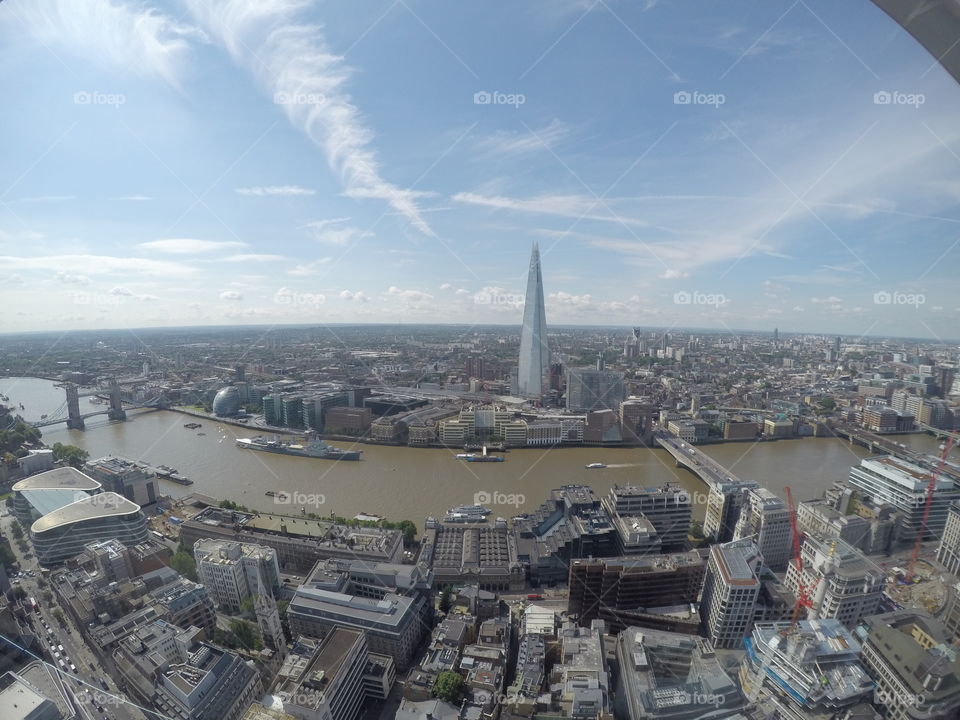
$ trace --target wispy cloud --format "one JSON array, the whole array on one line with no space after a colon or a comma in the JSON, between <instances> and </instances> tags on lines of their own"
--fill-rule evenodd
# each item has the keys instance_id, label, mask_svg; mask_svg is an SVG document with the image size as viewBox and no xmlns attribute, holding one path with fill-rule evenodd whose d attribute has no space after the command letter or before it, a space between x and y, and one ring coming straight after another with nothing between
<instances>
[{"instance_id":1,"label":"wispy cloud","mask_svg":"<svg viewBox=\"0 0 960 720\"><path fill-rule=\"evenodd\" d=\"M305 4L299 0L274 0L268 3L260 0L186 0L196 21L227 49L234 61L253 72L293 125L306 134L324 153L330 167L340 175L347 197L380 199L399 212L420 232L431 236L433 232L419 211L417 200L422 194L393 185L382 177L378 157L372 148L373 134L363 121L347 90L350 71L341 58L327 48L322 27L305 23L298 17Z\"/></svg>"},{"instance_id":2,"label":"wispy cloud","mask_svg":"<svg viewBox=\"0 0 960 720\"><path fill-rule=\"evenodd\" d=\"M155 9L109 0L33 0L27 3L6 3L0 21L8 23L19 22L44 45L64 49L72 55L89 59L98 63L138 74L158 76L175 88L179 86L178 77L180 67L193 41L205 41L205 35L195 28Z\"/></svg>"},{"instance_id":3,"label":"wispy cloud","mask_svg":"<svg viewBox=\"0 0 960 720\"><path fill-rule=\"evenodd\" d=\"M629 225L647 226L647 221L638 218L624 217L611 213L603 214L604 203L588 195L542 195L531 198L515 198L499 195L486 195L469 192L460 192L451 197L454 201L493 209L599 221L621 223Z\"/></svg>"},{"instance_id":4,"label":"wispy cloud","mask_svg":"<svg viewBox=\"0 0 960 720\"><path fill-rule=\"evenodd\" d=\"M48 255L44 256L24 257L0 256L0 267L12 271L52 271L67 276L92 276L110 274L142 274L165 278L195 274L195 268L179 263L139 258L127 258L99 255Z\"/></svg>"},{"instance_id":5,"label":"wispy cloud","mask_svg":"<svg viewBox=\"0 0 960 720\"><path fill-rule=\"evenodd\" d=\"M328 264L332 261L332 257L322 257L311 262L298 265L287 271L290 276L308 276L320 274Z\"/></svg>"},{"instance_id":6,"label":"wispy cloud","mask_svg":"<svg viewBox=\"0 0 960 720\"><path fill-rule=\"evenodd\" d=\"M144 250L172 254L181 254L185 255L206 253L235 248L244 247L245 243L234 241L215 241L187 238L173 238L145 242L138 245Z\"/></svg>"},{"instance_id":7,"label":"wispy cloud","mask_svg":"<svg viewBox=\"0 0 960 720\"><path fill-rule=\"evenodd\" d=\"M523 154L551 149L569 136L570 130L568 126L559 120L555 119L542 129L531 131L499 131L493 134L477 139L476 146L482 157L487 158L498 155L514 156Z\"/></svg>"},{"instance_id":8,"label":"wispy cloud","mask_svg":"<svg viewBox=\"0 0 960 720\"><path fill-rule=\"evenodd\" d=\"M220 259L225 262L244 263L257 263L282 261L286 259L284 256L275 254L237 254Z\"/></svg>"},{"instance_id":9,"label":"wispy cloud","mask_svg":"<svg viewBox=\"0 0 960 720\"><path fill-rule=\"evenodd\" d=\"M310 196L315 194L315 190L294 185L283 185L281 186L257 186L236 188L235 190L239 195L260 197L271 196L291 197L298 196Z\"/></svg>"}]
</instances>

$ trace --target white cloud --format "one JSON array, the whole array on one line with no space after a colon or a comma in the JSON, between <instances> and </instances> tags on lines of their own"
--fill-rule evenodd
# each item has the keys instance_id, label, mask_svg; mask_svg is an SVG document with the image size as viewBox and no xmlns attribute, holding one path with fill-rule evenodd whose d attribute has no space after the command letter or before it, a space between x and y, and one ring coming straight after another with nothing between
<instances>
[{"instance_id":1,"label":"white cloud","mask_svg":"<svg viewBox=\"0 0 960 720\"><path fill-rule=\"evenodd\" d=\"M235 262L239 263L243 262L256 263L282 261L286 259L285 256L273 254L237 254L220 259L225 262Z\"/></svg>"},{"instance_id":2,"label":"white cloud","mask_svg":"<svg viewBox=\"0 0 960 720\"><path fill-rule=\"evenodd\" d=\"M292 269L288 270L288 274L294 276L306 276L319 274L325 265L332 261L332 257L322 257L312 262L298 265Z\"/></svg>"},{"instance_id":3,"label":"white cloud","mask_svg":"<svg viewBox=\"0 0 960 720\"><path fill-rule=\"evenodd\" d=\"M464 296L469 296L471 293L467 290L463 288L459 288L455 291L455 295L463 297Z\"/></svg>"},{"instance_id":4,"label":"white cloud","mask_svg":"<svg viewBox=\"0 0 960 720\"><path fill-rule=\"evenodd\" d=\"M401 299L414 304L420 304L432 301L434 300L434 296L428 293L413 289L401 289L395 286L391 286L387 292L388 296Z\"/></svg>"},{"instance_id":5,"label":"white cloud","mask_svg":"<svg viewBox=\"0 0 960 720\"><path fill-rule=\"evenodd\" d=\"M34 36L43 46L63 49L75 56L88 58L98 63L142 75L160 77L172 86L177 87L179 69L190 46L190 40L205 40L203 33L155 9L111 0L32 0L12 8L6 8L4 14L7 23L24 23L28 34Z\"/></svg>"},{"instance_id":6,"label":"white cloud","mask_svg":"<svg viewBox=\"0 0 960 720\"><path fill-rule=\"evenodd\" d=\"M689 272L673 269L667 269L658 276L662 279L683 279L688 278L690 274Z\"/></svg>"},{"instance_id":7,"label":"white cloud","mask_svg":"<svg viewBox=\"0 0 960 720\"><path fill-rule=\"evenodd\" d=\"M227 291L220 292L219 298L222 300L233 301L239 301L243 299L243 295L239 292L231 290Z\"/></svg>"},{"instance_id":8,"label":"white cloud","mask_svg":"<svg viewBox=\"0 0 960 720\"><path fill-rule=\"evenodd\" d=\"M175 238L173 239L163 239L141 243L139 247L145 250L173 254L198 254L241 247L245 247L245 243L234 241L215 241L186 238Z\"/></svg>"},{"instance_id":9,"label":"white cloud","mask_svg":"<svg viewBox=\"0 0 960 720\"><path fill-rule=\"evenodd\" d=\"M593 297L589 294L577 295L568 293L561 291L549 294L548 298L553 303L561 307L583 309L589 307L593 304Z\"/></svg>"},{"instance_id":10,"label":"white cloud","mask_svg":"<svg viewBox=\"0 0 960 720\"><path fill-rule=\"evenodd\" d=\"M816 304L834 304L842 302L841 298L834 296L827 297L811 297L809 302Z\"/></svg>"},{"instance_id":11,"label":"white cloud","mask_svg":"<svg viewBox=\"0 0 960 720\"><path fill-rule=\"evenodd\" d=\"M258 186L235 188L236 193L246 196L254 196L258 197L269 196L284 196L288 197L297 196L310 196L315 194L315 190L293 185L283 185L281 186Z\"/></svg>"},{"instance_id":12,"label":"white cloud","mask_svg":"<svg viewBox=\"0 0 960 720\"><path fill-rule=\"evenodd\" d=\"M134 274L152 275L168 278L172 276L196 274L195 268L179 263L138 258L121 258L110 256L88 255L52 255L43 257L0 256L0 267L10 270L31 270L47 272L51 270L66 275L78 275L89 276L115 274L129 275Z\"/></svg>"},{"instance_id":13,"label":"white cloud","mask_svg":"<svg viewBox=\"0 0 960 720\"><path fill-rule=\"evenodd\" d=\"M323 243L334 245L345 245L350 242L372 236L372 233L353 227L326 227L322 229L314 229L313 234L316 241Z\"/></svg>"},{"instance_id":14,"label":"white cloud","mask_svg":"<svg viewBox=\"0 0 960 720\"><path fill-rule=\"evenodd\" d=\"M381 176L379 160L371 147L373 134L363 121L347 90L350 71L341 58L327 48L322 28L301 23L297 16L304 6L302 0L274 0L268 3L261 0L186 0L194 17L228 51L235 62L253 72L292 125L304 132L324 153L330 168L340 176L347 196L354 198L375 198L385 201L423 234L434 235L415 202L421 194L392 185Z\"/></svg>"},{"instance_id":15,"label":"white cloud","mask_svg":"<svg viewBox=\"0 0 960 720\"><path fill-rule=\"evenodd\" d=\"M478 140L476 145L482 156L487 157L498 155L514 156L531 152L544 151L552 148L570 135L568 125L554 118L545 128L538 129L515 131L499 131L492 135L484 137Z\"/></svg>"},{"instance_id":16,"label":"white cloud","mask_svg":"<svg viewBox=\"0 0 960 720\"><path fill-rule=\"evenodd\" d=\"M122 296L133 297L134 293L128 289L122 286L118 286L111 289L108 293L109 294L117 296Z\"/></svg>"},{"instance_id":17,"label":"white cloud","mask_svg":"<svg viewBox=\"0 0 960 720\"><path fill-rule=\"evenodd\" d=\"M370 298L362 290L354 292L348 290L344 290L339 293L339 297L344 300L360 303L366 303L370 301Z\"/></svg>"},{"instance_id":18,"label":"white cloud","mask_svg":"<svg viewBox=\"0 0 960 720\"><path fill-rule=\"evenodd\" d=\"M440 284L439 289L442 291L448 291L454 288L453 287L450 283L445 283Z\"/></svg>"},{"instance_id":19,"label":"white cloud","mask_svg":"<svg viewBox=\"0 0 960 720\"><path fill-rule=\"evenodd\" d=\"M67 284L73 284L86 285L90 282L89 278L84 275L74 274L61 271L56 273L57 279L61 282Z\"/></svg>"},{"instance_id":20,"label":"white cloud","mask_svg":"<svg viewBox=\"0 0 960 720\"><path fill-rule=\"evenodd\" d=\"M637 226L644 226L648 224L645 220L623 216L612 212L603 213L612 203L610 199L600 200L588 195L572 195L566 194L542 195L527 199L467 192L459 192L452 197L453 201L494 209L598 221Z\"/></svg>"}]
</instances>

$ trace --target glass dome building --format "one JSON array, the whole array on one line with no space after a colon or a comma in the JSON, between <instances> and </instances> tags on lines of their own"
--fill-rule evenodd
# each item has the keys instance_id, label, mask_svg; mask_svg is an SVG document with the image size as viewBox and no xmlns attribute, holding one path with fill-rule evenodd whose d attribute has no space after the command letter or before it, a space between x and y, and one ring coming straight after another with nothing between
<instances>
[{"instance_id":1,"label":"glass dome building","mask_svg":"<svg viewBox=\"0 0 960 720\"><path fill-rule=\"evenodd\" d=\"M240 397L238 389L232 385L221 389L215 396L212 406L213 414L219 417L229 417L236 416L240 410Z\"/></svg>"}]
</instances>

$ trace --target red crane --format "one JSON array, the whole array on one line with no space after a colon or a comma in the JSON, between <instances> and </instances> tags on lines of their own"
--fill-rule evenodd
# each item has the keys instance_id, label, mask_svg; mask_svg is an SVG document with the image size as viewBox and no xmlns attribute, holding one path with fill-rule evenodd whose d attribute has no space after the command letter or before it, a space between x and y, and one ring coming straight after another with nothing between
<instances>
[{"instance_id":1,"label":"red crane","mask_svg":"<svg viewBox=\"0 0 960 720\"><path fill-rule=\"evenodd\" d=\"M804 582L800 534L797 524L797 514L790 487L785 487L787 497L793 544L793 562L797 571L797 600L792 615L790 627L783 632L789 632L794 629L799 620L801 608L813 608L812 595L819 582L819 578L808 588Z\"/></svg>"},{"instance_id":2,"label":"red crane","mask_svg":"<svg viewBox=\"0 0 960 720\"><path fill-rule=\"evenodd\" d=\"M951 435L944 445L936 471L931 473L928 485L922 520L904 580L904 583L910 583L914 577L915 566L927 528L930 513L937 483L945 465L953 445L954 440Z\"/></svg>"}]
</instances>

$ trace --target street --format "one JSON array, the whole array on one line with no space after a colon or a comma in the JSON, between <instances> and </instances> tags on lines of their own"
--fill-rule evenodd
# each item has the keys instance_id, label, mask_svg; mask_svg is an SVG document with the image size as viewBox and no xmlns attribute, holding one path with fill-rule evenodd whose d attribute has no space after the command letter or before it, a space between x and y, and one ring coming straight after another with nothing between
<instances>
[{"instance_id":1,"label":"street","mask_svg":"<svg viewBox=\"0 0 960 720\"><path fill-rule=\"evenodd\" d=\"M14 587L21 586L28 597L36 598L38 613L29 615L32 630L40 640L40 645L44 652L44 660L53 671L57 673L84 718L111 720L144 720L144 714L129 702L83 640L67 613L63 612L63 624L54 618L57 599L50 582L44 579L34 557L26 558L13 540L10 544L24 574L18 578L11 578ZM17 520L8 514L0 518L0 526L5 536L12 538L11 527ZM52 595L50 602L44 601L44 593L48 589ZM76 666L76 672L71 672L70 663Z\"/></svg>"}]
</instances>

